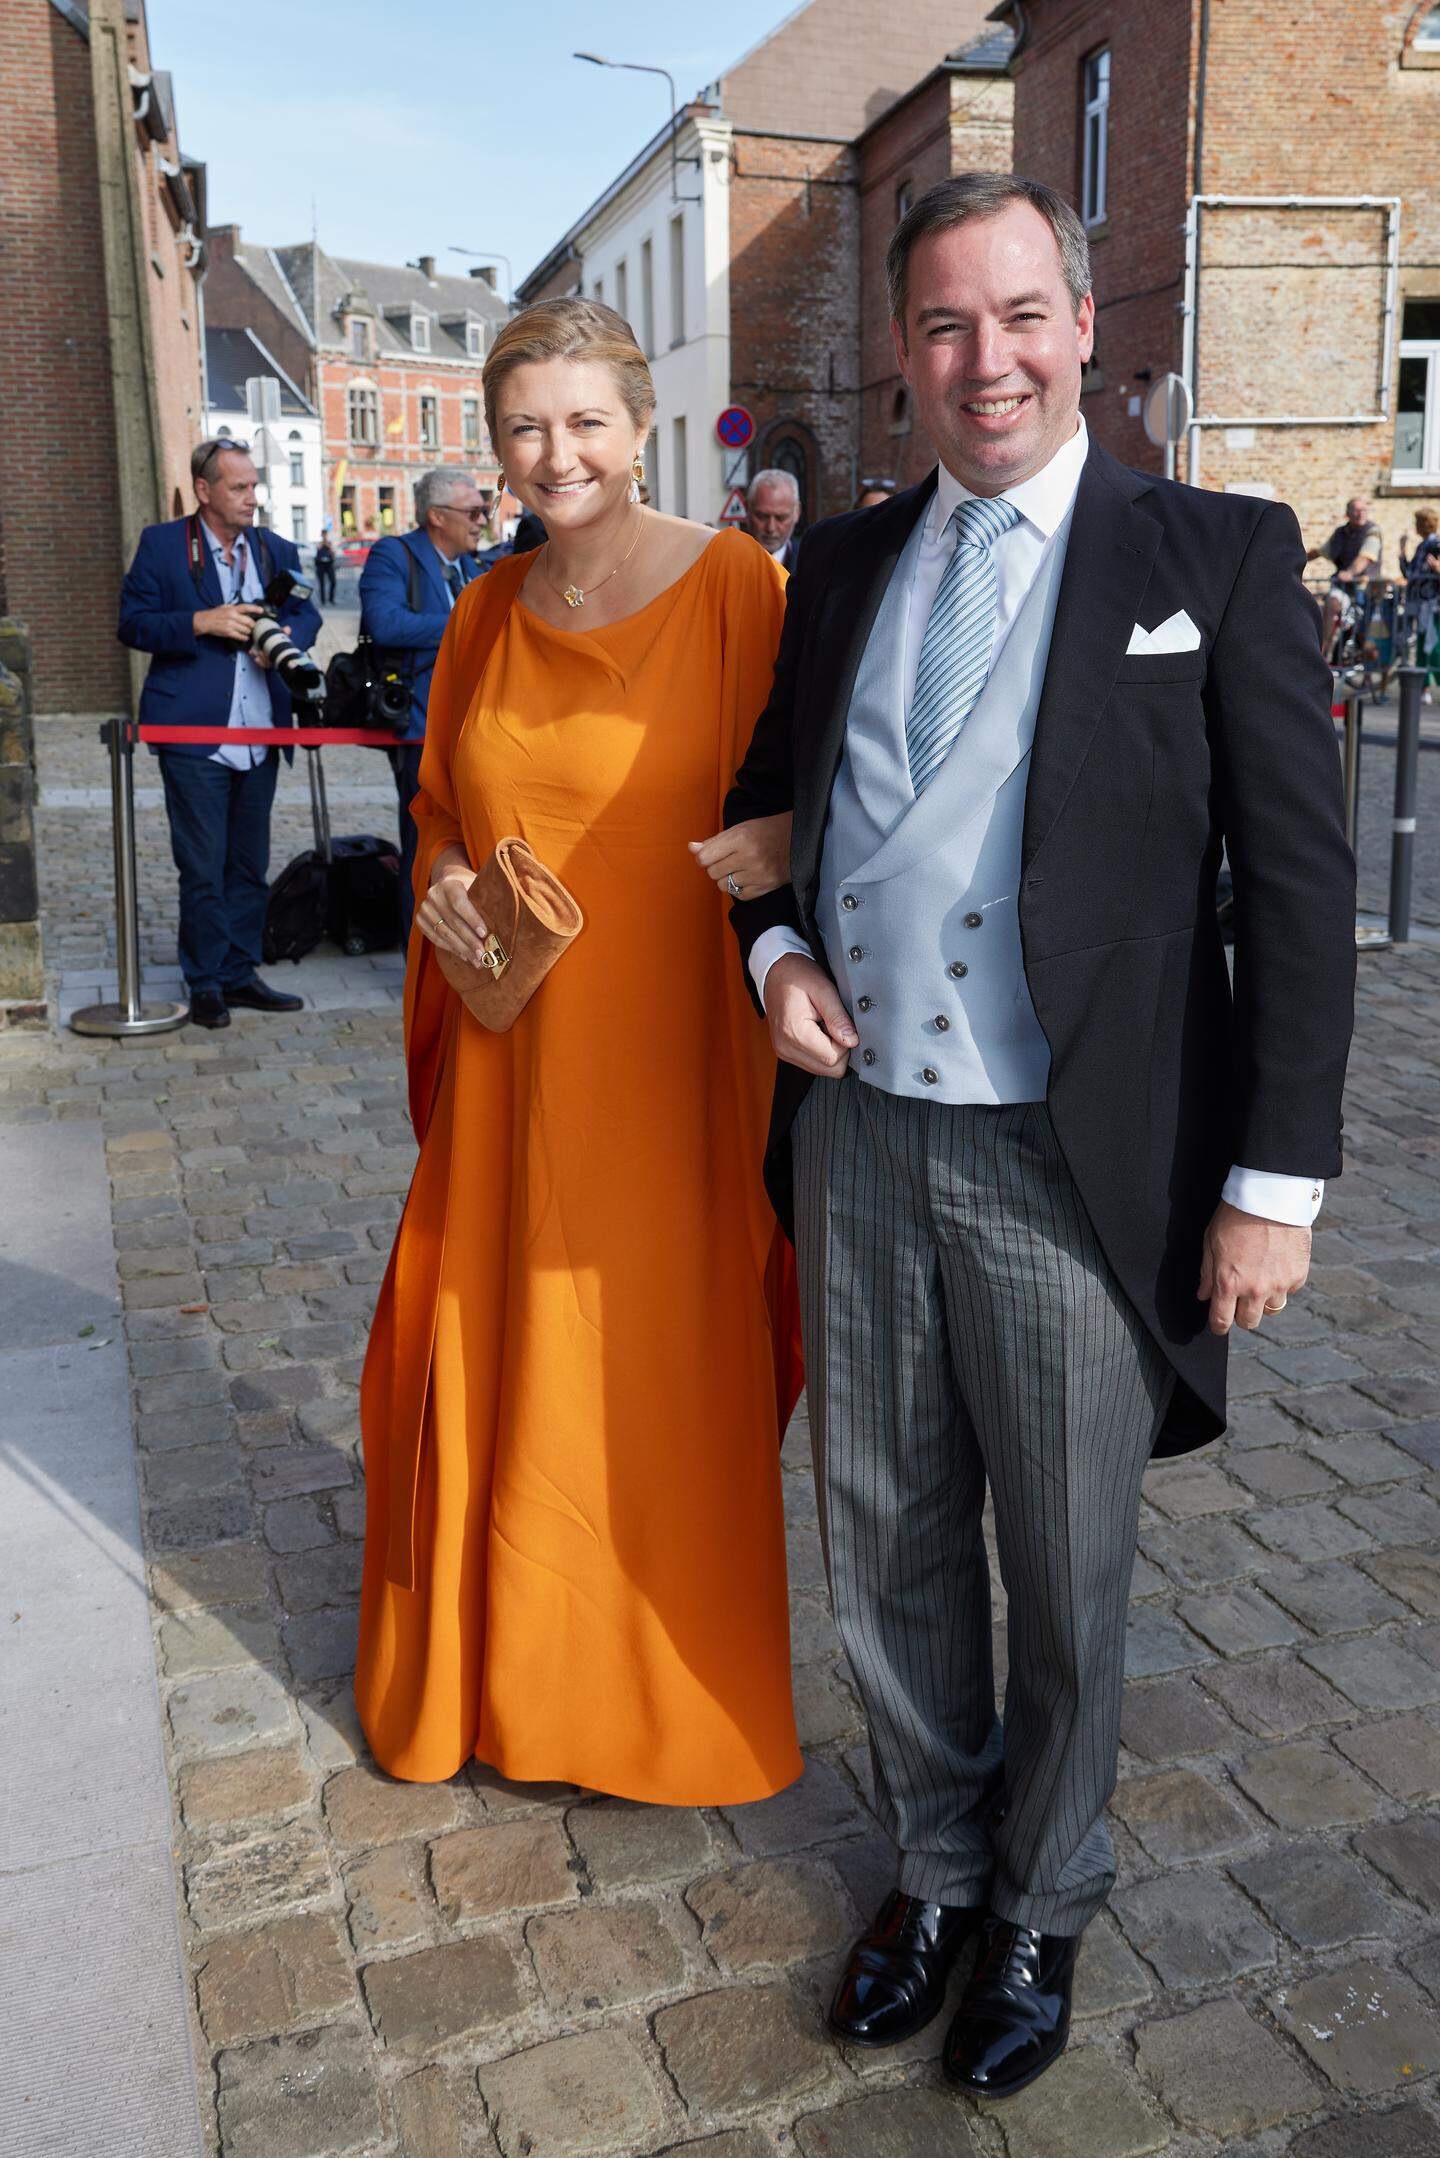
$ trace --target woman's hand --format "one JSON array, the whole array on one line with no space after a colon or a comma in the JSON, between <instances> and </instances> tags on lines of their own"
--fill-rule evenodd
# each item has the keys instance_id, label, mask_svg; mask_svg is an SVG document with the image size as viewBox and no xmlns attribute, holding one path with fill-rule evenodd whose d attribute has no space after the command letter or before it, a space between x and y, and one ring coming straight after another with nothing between
<instances>
[{"instance_id":1,"label":"woman's hand","mask_svg":"<svg viewBox=\"0 0 1440 2158\"><path fill-rule=\"evenodd\" d=\"M475 873L462 846L446 847L436 859L428 892L416 912L416 922L430 942L479 966L488 927L467 896Z\"/></svg>"},{"instance_id":2,"label":"woman's hand","mask_svg":"<svg viewBox=\"0 0 1440 2158\"><path fill-rule=\"evenodd\" d=\"M732 897L754 899L788 884L792 817L790 812L744 821L701 842L688 842L693 857L714 882L727 889Z\"/></svg>"}]
</instances>

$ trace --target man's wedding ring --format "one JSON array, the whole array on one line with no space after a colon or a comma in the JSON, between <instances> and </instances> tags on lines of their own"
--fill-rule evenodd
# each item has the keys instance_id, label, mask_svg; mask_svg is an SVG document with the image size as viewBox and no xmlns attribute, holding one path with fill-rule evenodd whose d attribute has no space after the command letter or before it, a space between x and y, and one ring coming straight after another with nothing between
<instances>
[{"instance_id":1,"label":"man's wedding ring","mask_svg":"<svg viewBox=\"0 0 1440 2158\"><path fill-rule=\"evenodd\" d=\"M727 873L726 880L726 886L732 897L739 898L744 887L736 879L733 873Z\"/></svg>"}]
</instances>

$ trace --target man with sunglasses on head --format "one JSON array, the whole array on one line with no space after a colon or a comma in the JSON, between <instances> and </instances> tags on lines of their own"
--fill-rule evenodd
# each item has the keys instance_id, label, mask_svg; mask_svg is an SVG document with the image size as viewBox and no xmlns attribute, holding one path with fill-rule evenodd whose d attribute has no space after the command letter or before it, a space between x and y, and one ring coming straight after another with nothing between
<instances>
[{"instance_id":1,"label":"man with sunglasses on head","mask_svg":"<svg viewBox=\"0 0 1440 2158\"><path fill-rule=\"evenodd\" d=\"M286 730L292 724L290 696L281 678L250 645L254 623L263 611L272 614L296 644L308 649L320 631L321 617L309 599L296 593L267 605L265 590L277 576L303 577L298 551L288 539L255 526L258 473L246 442L225 435L204 440L191 453L191 475L197 506L192 515L145 528L122 587L118 631L122 644L153 655L139 706L142 724ZM274 990L258 976L268 890L270 818L278 767L277 750L258 743L168 743L158 750L180 893L179 951L194 1023L211 1028L228 1027L232 1006L280 1014L301 1008L302 998Z\"/></svg>"},{"instance_id":2,"label":"man with sunglasses on head","mask_svg":"<svg viewBox=\"0 0 1440 2158\"><path fill-rule=\"evenodd\" d=\"M379 540L370 551L359 584L363 631L399 661L410 682L410 704L406 719L397 730L406 738L391 754L399 800L403 940L408 945L413 907L412 876L417 832L409 808L417 791L431 674L449 614L465 585L480 573L473 554L484 533L485 510L482 496L471 475L460 468L440 466L424 474L415 485L415 530Z\"/></svg>"}]
</instances>

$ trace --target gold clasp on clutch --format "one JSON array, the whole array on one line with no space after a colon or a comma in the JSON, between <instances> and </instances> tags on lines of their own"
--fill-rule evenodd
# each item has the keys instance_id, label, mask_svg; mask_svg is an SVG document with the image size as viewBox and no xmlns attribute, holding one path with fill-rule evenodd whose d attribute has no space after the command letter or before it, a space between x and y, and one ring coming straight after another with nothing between
<instances>
[{"instance_id":1,"label":"gold clasp on clutch","mask_svg":"<svg viewBox=\"0 0 1440 2158\"><path fill-rule=\"evenodd\" d=\"M498 978L510 963L510 957L497 936L492 933L486 937L480 958L480 965Z\"/></svg>"}]
</instances>

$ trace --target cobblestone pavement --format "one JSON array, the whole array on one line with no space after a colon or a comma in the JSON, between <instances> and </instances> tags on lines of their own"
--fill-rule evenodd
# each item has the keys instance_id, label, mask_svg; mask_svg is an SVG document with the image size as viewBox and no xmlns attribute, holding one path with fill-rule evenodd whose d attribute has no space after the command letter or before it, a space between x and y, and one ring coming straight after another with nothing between
<instances>
[{"instance_id":1,"label":"cobblestone pavement","mask_svg":"<svg viewBox=\"0 0 1440 2158\"><path fill-rule=\"evenodd\" d=\"M0 1118L98 1120L105 1134L142 1478L198 2069L211 2149L228 2158L582 2158L695 2148L707 2158L1139 2157L1146 2153L1357 2158L1440 2153L1440 1444L1440 1099L1440 950L1367 956L1349 1107L1350 1170L1326 1202L1311 1288L1237 1358L1228 1442L1148 1477L1135 1577L1121 1782L1111 1809L1121 1880L1082 1952L1074 2041L1058 2067L1008 2107L977 2108L946 2093L935 2068L943 2021L900 2051L868 2056L834 2047L820 2019L847 1940L890 1882L889 1857L869 1814L861 1722L828 1619L802 1427L786 1446L798 1708L809 1765L802 1783L768 1803L703 1812L646 1809L566 1788L508 1786L478 1765L442 1788L390 1784L368 1760L349 1701L362 1516L355 1401L365 1327L411 1166L392 979L354 1004L126 1046L39 1035L0 1043ZM97 782L88 727L41 725L43 862L49 951L70 970L103 966L109 843L103 814L71 796ZM147 939L168 958L172 884L158 806L141 806ZM385 798L359 754L335 757L335 791L370 790L372 826ZM306 838L303 789L289 783L277 822L278 858Z\"/></svg>"}]
</instances>

